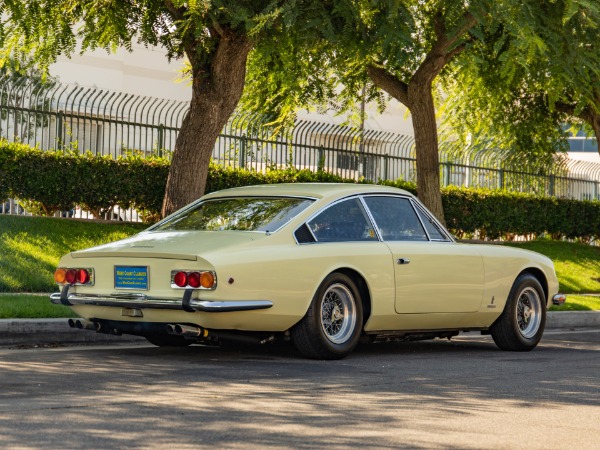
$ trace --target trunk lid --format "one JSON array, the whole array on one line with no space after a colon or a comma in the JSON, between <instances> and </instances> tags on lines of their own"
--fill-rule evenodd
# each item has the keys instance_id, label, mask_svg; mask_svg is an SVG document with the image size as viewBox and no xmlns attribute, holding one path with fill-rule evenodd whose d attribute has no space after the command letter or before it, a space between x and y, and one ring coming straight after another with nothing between
<instances>
[{"instance_id":1,"label":"trunk lid","mask_svg":"<svg viewBox=\"0 0 600 450\"><path fill-rule=\"evenodd\" d=\"M216 250L221 250L232 247L246 245L257 239L264 237L264 233L232 231L171 231L167 232L144 232L126 239L79 251L74 252L70 255L75 258L114 257L153 258L168 259L197 260L199 255Z\"/></svg>"}]
</instances>

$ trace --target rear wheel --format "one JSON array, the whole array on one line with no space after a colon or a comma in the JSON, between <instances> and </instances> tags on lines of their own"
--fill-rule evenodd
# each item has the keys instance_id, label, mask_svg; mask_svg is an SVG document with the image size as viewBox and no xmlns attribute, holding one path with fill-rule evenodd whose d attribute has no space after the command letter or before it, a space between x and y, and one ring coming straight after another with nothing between
<instances>
[{"instance_id":1,"label":"rear wheel","mask_svg":"<svg viewBox=\"0 0 600 450\"><path fill-rule=\"evenodd\" d=\"M184 338L177 336L167 335L148 335L144 337L152 344L159 347L183 347L191 345L193 342Z\"/></svg>"},{"instance_id":2,"label":"rear wheel","mask_svg":"<svg viewBox=\"0 0 600 450\"><path fill-rule=\"evenodd\" d=\"M532 274L521 274L513 285L503 312L490 328L490 332L494 341L498 347L504 350L519 351L529 351L536 347L540 340L544 330L546 318L546 299L544 291L538 280Z\"/></svg>"},{"instance_id":3,"label":"rear wheel","mask_svg":"<svg viewBox=\"0 0 600 450\"><path fill-rule=\"evenodd\" d=\"M304 318L291 330L291 336L295 345L301 353L308 357L316 359L340 359L350 354L357 344L361 333L363 316L361 299L356 285L350 277L340 273L331 273L320 285Z\"/></svg>"}]
</instances>

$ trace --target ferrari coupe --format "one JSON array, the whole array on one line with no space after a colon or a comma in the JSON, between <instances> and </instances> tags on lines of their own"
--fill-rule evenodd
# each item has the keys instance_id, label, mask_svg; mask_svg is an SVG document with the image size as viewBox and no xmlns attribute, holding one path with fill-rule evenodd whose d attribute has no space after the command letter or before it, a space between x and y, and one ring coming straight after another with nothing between
<instances>
[{"instance_id":1,"label":"ferrari coupe","mask_svg":"<svg viewBox=\"0 0 600 450\"><path fill-rule=\"evenodd\" d=\"M291 340L304 356L319 359L345 358L360 341L451 338L462 332L476 331L491 335L499 349L525 352L536 347L544 331L547 306L563 303L552 261L541 254L505 246L459 243L412 194L402 190L378 185L301 183L242 187L210 193L140 233L124 240L66 254L53 275L61 291L51 295L51 302L69 306L81 319L70 319L70 326L103 333L139 335L158 346L184 346L196 343L217 345L226 341L266 343L278 339Z\"/></svg>"}]
</instances>

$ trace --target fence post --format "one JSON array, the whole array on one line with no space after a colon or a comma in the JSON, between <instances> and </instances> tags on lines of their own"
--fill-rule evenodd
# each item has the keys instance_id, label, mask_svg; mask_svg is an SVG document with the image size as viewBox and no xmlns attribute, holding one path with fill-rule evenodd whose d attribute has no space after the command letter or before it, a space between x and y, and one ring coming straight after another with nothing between
<instances>
[{"instance_id":1,"label":"fence post","mask_svg":"<svg viewBox=\"0 0 600 450\"><path fill-rule=\"evenodd\" d=\"M319 172L324 170L325 160L324 150L322 146L319 146L318 149L318 154L317 169Z\"/></svg>"},{"instance_id":2,"label":"fence post","mask_svg":"<svg viewBox=\"0 0 600 450\"><path fill-rule=\"evenodd\" d=\"M389 180L389 154L386 153L384 156L384 180Z\"/></svg>"},{"instance_id":3,"label":"fence post","mask_svg":"<svg viewBox=\"0 0 600 450\"><path fill-rule=\"evenodd\" d=\"M443 185L446 186L450 185L451 175L451 166L449 162L444 162L443 165L443 175L444 173L443 180Z\"/></svg>"},{"instance_id":4,"label":"fence post","mask_svg":"<svg viewBox=\"0 0 600 450\"><path fill-rule=\"evenodd\" d=\"M157 146L158 144L158 156L161 157L163 156L164 143L165 139L165 128L163 124L159 124L158 129L158 141Z\"/></svg>"},{"instance_id":5,"label":"fence post","mask_svg":"<svg viewBox=\"0 0 600 450\"><path fill-rule=\"evenodd\" d=\"M555 195L555 176L554 174L550 174L549 179L549 196L551 196L551 197Z\"/></svg>"},{"instance_id":6,"label":"fence post","mask_svg":"<svg viewBox=\"0 0 600 450\"><path fill-rule=\"evenodd\" d=\"M245 168L246 166L246 148L247 142L245 134L241 134L243 135L240 138L241 142L240 146L239 161L239 168Z\"/></svg>"},{"instance_id":7,"label":"fence post","mask_svg":"<svg viewBox=\"0 0 600 450\"><path fill-rule=\"evenodd\" d=\"M57 114L56 127L56 129L55 150L59 150L57 149L62 148L64 149L63 139L64 121L64 112L60 109Z\"/></svg>"},{"instance_id":8,"label":"fence post","mask_svg":"<svg viewBox=\"0 0 600 450\"><path fill-rule=\"evenodd\" d=\"M504 178L505 173L504 169L500 169L499 172L499 189L503 190L505 185L505 176Z\"/></svg>"}]
</instances>

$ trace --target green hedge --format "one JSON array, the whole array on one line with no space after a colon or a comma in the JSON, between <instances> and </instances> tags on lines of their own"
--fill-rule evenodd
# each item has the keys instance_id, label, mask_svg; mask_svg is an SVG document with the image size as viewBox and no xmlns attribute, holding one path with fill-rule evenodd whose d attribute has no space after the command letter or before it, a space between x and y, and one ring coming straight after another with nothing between
<instances>
[{"instance_id":1,"label":"green hedge","mask_svg":"<svg viewBox=\"0 0 600 450\"><path fill-rule=\"evenodd\" d=\"M56 211L70 210L76 203L99 218L115 204L124 208L135 207L147 221L156 220L160 213L169 167L168 160L156 157L146 159L135 155L115 159L71 152L42 151L22 145L0 141L0 198L16 197L24 207L33 212L49 215ZM536 237L543 235L587 241L600 238L600 202L542 197L506 191L447 187L441 191L448 228L459 237L511 238L517 235ZM265 174L253 171L228 168L212 164L209 169L206 192L239 186L288 182L355 182L329 173L295 169L273 170ZM398 187L417 193L414 183L400 181L394 182L386 181L381 184Z\"/></svg>"}]
</instances>

